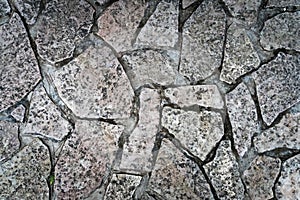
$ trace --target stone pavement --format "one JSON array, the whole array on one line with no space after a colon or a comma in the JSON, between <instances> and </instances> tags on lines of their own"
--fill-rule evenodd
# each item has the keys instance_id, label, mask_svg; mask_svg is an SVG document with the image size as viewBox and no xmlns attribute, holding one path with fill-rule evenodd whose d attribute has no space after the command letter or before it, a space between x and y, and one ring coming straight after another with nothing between
<instances>
[{"instance_id":1,"label":"stone pavement","mask_svg":"<svg viewBox=\"0 0 300 200\"><path fill-rule=\"evenodd\" d=\"M0 199L59 199L121 200L130 199L155 200L215 199L262 200L270 199L295 200L300 198L300 0L68 0L0 0Z\"/></svg>"}]
</instances>

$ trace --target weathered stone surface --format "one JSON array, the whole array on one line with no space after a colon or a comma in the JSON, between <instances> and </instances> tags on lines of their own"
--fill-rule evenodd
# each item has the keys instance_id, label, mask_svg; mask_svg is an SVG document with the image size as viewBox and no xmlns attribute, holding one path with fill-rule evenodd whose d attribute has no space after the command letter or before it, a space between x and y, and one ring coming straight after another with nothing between
<instances>
[{"instance_id":1,"label":"weathered stone surface","mask_svg":"<svg viewBox=\"0 0 300 200\"><path fill-rule=\"evenodd\" d=\"M143 85L147 84L152 83L163 85L167 85L171 84L175 82L179 60L179 51L164 51L154 50L148 49L150 50L136 50L131 53L125 54L122 58L128 67L127 72L129 79L130 79L134 89L136 89Z\"/></svg>"},{"instance_id":2,"label":"weathered stone surface","mask_svg":"<svg viewBox=\"0 0 300 200\"><path fill-rule=\"evenodd\" d=\"M160 112L159 114L160 104L160 96L157 90L147 89L142 89L140 96L140 101L139 120L137 125L131 134L128 141L125 143L121 162L120 167L122 169L137 171L151 171L152 165L152 149L154 145L155 137L158 132L159 121Z\"/></svg>"},{"instance_id":3,"label":"weathered stone surface","mask_svg":"<svg viewBox=\"0 0 300 200\"><path fill-rule=\"evenodd\" d=\"M196 164L184 156L171 142L167 140L163 140L161 148L160 148L155 167L152 173L149 184L148 189L154 190L157 193L164 197L164 199L176 200L191 199L214 199L209 187L202 173Z\"/></svg>"},{"instance_id":4,"label":"weathered stone surface","mask_svg":"<svg viewBox=\"0 0 300 200\"><path fill-rule=\"evenodd\" d=\"M16 107L11 113L12 116L19 122L23 122L26 110L26 108L22 105L20 105Z\"/></svg>"},{"instance_id":5,"label":"weathered stone surface","mask_svg":"<svg viewBox=\"0 0 300 200\"><path fill-rule=\"evenodd\" d=\"M287 6L296 5L300 5L300 1L298 0L280 0L282 1L274 0L269 0L268 3L268 5L273 6Z\"/></svg>"},{"instance_id":6,"label":"weathered stone surface","mask_svg":"<svg viewBox=\"0 0 300 200\"><path fill-rule=\"evenodd\" d=\"M8 19L11 9L7 1L8 0L0 0L0 26L3 23Z\"/></svg>"},{"instance_id":7,"label":"weathered stone surface","mask_svg":"<svg viewBox=\"0 0 300 200\"><path fill-rule=\"evenodd\" d=\"M276 179L280 171L280 160L264 156L257 156L252 162L249 168L245 171L243 175L243 179L247 189L247 191L251 199L260 199L262 200L269 199L273 198L273 195L272 188L274 185Z\"/></svg>"},{"instance_id":8,"label":"weathered stone surface","mask_svg":"<svg viewBox=\"0 0 300 200\"><path fill-rule=\"evenodd\" d=\"M248 72L258 67L260 63L260 59L255 51L247 34L245 29L241 28L237 23L233 23L229 28L227 34L227 39L225 49L225 53L224 57L223 66L220 77L221 80L231 84L235 83L236 79Z\"/></svg>"},{"instance_id":9,"label":"weathered stone surface","mask_svg":"<svg viewBox=\"0 0 300 200\"><path fill-rule=\"evenodd\" d=\"M269 126L277 116L280 113L293 105L298 102L299 102L300 98L299 93L300 95L300 56L284 54L285 53L279 53L276 59L262 66L258 71L253 74L256 83L257 89L258 98L260 105L262 113L263 118Z\"/></svg>"},{"instance_id":10,"label":"weathered stone surface","mask_svg":"<svg viewBox=\"0 0 300 200\"><path fill-rule=\"evenodd\" d=\"M177 104L181 107L187 106L198 105L206 107L210 107L219 109L223 108L224 104L220 93L216 85L199 85L197 86L185 86L174 88L169 88L165 90L164 91L165 97L169 99L171 103Z\"/></svg>"},{"instance_id":11,"label":"weathered stone surface","mask_svg":"<svg viewBox=\"0 0 300 200\"><path fill-rule=\"evenodd\" d=\"M85 197L91 192L95 190L97 186L99 186L104 175L107 170L112 167L111 165L118 147L117 145L119 136L120 136L123 130L123 126L112 125L110 124L92 121L85 121L77 121L75 127L75 134L72 134L66 142L56 166L56 171L55 190L58 199L62 199L66 197L73 199L79 199Z\"/></svg>"},{"instance_id":12,"label":"weathered stone surface","mask_svg":"<svg viewBox=\"0 0 300 200\"><path fill-rule=\"evenodd\" d=\"M141 30L136 40L136 46L140 46L163 47L174 47L178 40L178 28L179 0L162 0L157 6L155 11L148 20L147 22Z\"/></svg>"},{"instance_id":13,"label":"weathered stone surface","mask_svg":"<svg viewBox=\"0 0 300 200\"><path fill-rule=\"evenodd\" d=\"M18 101L22 99L29 91L33 89L35 84L40 80L39 72L37 62L35 58L28 39L26 31L19 16L14 13L9 22L4 24L0 26L0 61L1 59L0 68L0 111L5 109L14 104Z\"/></svg>"},{"instance_id":14,"label":"weathered stone surface","mask_svg":"<svg viewBox=\"0 0 300 200\"><path fill-rule=\"evenodd\" d=\"M264 49L270 50L280 48L294 49L299 51L300 49L300 37L299 33L300 21L300 11L292 13L283 13L272 18L265 22L265 24L264 28L261 33L261 40L260 40L262 45Z\"/></svg>"},{"instance_id":15,"label":"weathered stone surface","mask_svg":"<svg viewBox=\"0 0 300 200\"><path fill-rule=\"evenodd\" d=\"M257 114L255 105L247 88L245 84L241 83L241 84L237 86L234 90L226 95L226 103L232 128L235 145L235 147L241 158L250 147L251 143L251 138L258 130L257 118Z\"/></svg>"},{"instance_id":16,"label":"weathered stone surface","mask_svg":"<svg viewBox=\"0 0 300 200\"><path fill-rule=\"evenodd\" d=\"M204 167L207 172L210 179L213 185L216 190L217 194L220 199L244 199L244 190L242 182L240 176L238 168L238 164L231 150L231 145L229 141L222 141L218 149L215 157L213 161L205 165Z\"/></svg>"},{"instance_id":17,"label":"weathered stone surface","mask_svg":"<svg viewBox=\"0 0 300 200\"><path fill-rule=\"evenodd\" d=\"M32 25L35 23L37 18L41 3L41 0L13 0L14 4L21 14L25 19L27 24Z\"/></svg>"},{"instance_id":18,"label":"weathered stone surface","mask_svg":"<svg viewBox=\"0 0 300 200\"><path fill-rule=\"evenodd\" d=\"M180 73L188 77L191 81L195 81L204 79L213 73L214 70L220 66L222 57L222 50L224 37L225 23L225 15L222 9L218 6L216 2L205 0L199 7L184 24L183 31L182 53L181 58L180 69Z\"/></svg>"},{"instance_id":19,"label":"weathered stone surface","mask_svg":"<svg viewBox=\"0 0 300 200\"><path fill-rule=\"evenodd\" d=\"M221 115L217 113L209 111L203 111L199 113L192 111L184 111L179 109L175 109L168 107L164 107L162 115L162 126L168 129L171 134L174 134L177 139L195 155L204 160L206 156L212 149L221 138L222 138L224 130Z\"/></svg>"},{"instance_id":20,"label":"weathered stone surface","mask_svg":"<svg viewBox=\"0 0 300 200\"><path fill-rule=\"evenodd\" d=\"M59 95L70 109L78 116L82 117L95 118L99 117L106 118L125 118L129 116L131 111L133 98L133 92L124 70L111 50L107 47L102 42L95 39L95 44L87 49L82 54L66 65L58 69L52 73L53 80L58 90Z\"/></svg>"},{"instance_id":21,"label":"weathered stone surface","mask_svg":"<svg viewBox=\"0 0 300 200\"><path fill-rule=\"evenodd\" d=\"M192 4L193 3L197 1L195 0L182 0L182 4L183 8L185 8Z\"/></svg>"},{"instance_id":22,"label":"weathered stone surface","mask_svg":"<svg viewBox=\"0 0 300 200\"><path fill-rule=\"evenodd\" d=\"M13 123L2 121L0 121L0 162L11 157L18 149L20 145L18 138L18 128L19 124L17 123Z\"/></svg>"},{"instance_id":23,"label":"weathered stone surface","mask_svg":"<svg viewBox=\"0 0 300 200\"><path fill-rule=\"evenodd\" d=\"M49 199L48 193L47 179L50 172L50 158L48 150L40 141L36 140L31 144L23 148L19 153L6 162L0 165L0 199L40 199L44 200Z\"/></svg>"},{"instance_id":24,"label":"weathered stone surface","mask_svg":"<svg viewBox=\"0 0 300 200\"><path fill-rule=\"evenodd\" d=\"M51 62L57 62L67 58L71 57L77 41L79 41L88 34L90 28L91 28L93 20L93 9L86 1L82 0L64 1L54 0L46 3L46 7L41 14L38 19L34 26L30 31L32 35L36 42L37 46L38 52L42 58L46 59Z\"/></svg>"},{"instance_id":25,"label":"weathered stone surface","mask_svg":"<svg viewBox=\"0 0 300 200\"><path fill-rule=\"evenodd\" d=\"M99 30L97 34L110 44L111 44L114 49L118 52L133 49L132 44L133 40L135 36L135 33L142 18L144 14L145 9L147 5L144 0L130 1L125 0L121 0L116 2L106 9L102 15L98 18L98 24Z\"/></svg>"},{"instance_id":26,"label":"weathered stone surface","mask_svg":"<svg viewBox=\"0 0 300 200\"><path fill-rule=\"evenodd\" d=\"M298 199L300 196L300 173L299 175L300 167L300 154L289 159L283 163L283 167L281 173L281 175L278 182L275 186L275 193L277 198L281 200L291 200Z\"/></svg>"}]
</instances>

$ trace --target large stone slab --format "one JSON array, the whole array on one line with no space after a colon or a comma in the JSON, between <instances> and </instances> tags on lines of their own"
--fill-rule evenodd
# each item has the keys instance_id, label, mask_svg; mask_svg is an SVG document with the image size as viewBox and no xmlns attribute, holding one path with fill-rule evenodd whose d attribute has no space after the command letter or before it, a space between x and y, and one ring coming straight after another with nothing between
<instances>
[{"instance_id":1,"label":"large stone slab","mask_svg":"<svg viewBox=\"0 0 300 200\"><path fill-rule=\"evenodd\" d=\"M41 4L41 0L13 0L13 2L14 4L21 14L25 19L27 24L32 25L35 23L38 16Z\"/></svg>"},{"instance_id":2,"label":"large stone slab","mask_svg":"<svg viewBox=\"0 0 300 200\"><path fill-rule=\"evenodd\" d=\"M0 121L0 163L4 160L12 157L17 150L19 149L20 143L18 137L18 130L19 124L17 123L9 123L11 122Z\"/></svg>"}]
</instances>

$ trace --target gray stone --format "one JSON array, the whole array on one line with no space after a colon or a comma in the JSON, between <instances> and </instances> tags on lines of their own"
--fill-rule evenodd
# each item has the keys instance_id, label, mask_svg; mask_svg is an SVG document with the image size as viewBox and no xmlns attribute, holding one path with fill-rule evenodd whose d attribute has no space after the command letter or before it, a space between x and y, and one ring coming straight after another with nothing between
<instances>
[{"instance_id":1,"label":"gray stone","mask_svg":"<svg viewBox=\"0 0 300 200\"><path fill-rule=\"evenodd\" d=\"M14 4L21 14L25 19L27 24L32 25L35 23L38 16L39 11L41 2L41 0L13 0L13 2Z\"/></svg>"},{"instance_id":2,"label":"gray stone","mask_svg":"<svg viewBox=\"0 0 300 200\"><path fill-rule=\"evenodd\" d=\"M279 6L277 7L282 6L291 6L296 5L294 6L298 5L299 7L300 3L300 0L280 0L282 1L274 0L268 0L268 5L271 6Z\"/></svg>"},{"instance_id":3,"label":"gray stone","mask_svg":"<svg viewBox=\"0 0 300 200\"><path fill-rule=\"evenodd\" d=\"M0 0L0 25L8 20L10 12L11 12L11 9L7 1L8 0Z\"/></svg>"},{"instance_id":4,"label":"gray stone","mask_svg":"<svg viewBox=\"0 0 300 200\"><path fill-rule=\"evenodd\" d=\"M207 155L221 138L222 138L224 130L223 125L222 118L220 114L215 112L207 111L198 112L192 111L186 111L178 109L174 109L169 107L164 107L162 115L162 126L168 129L170 133L175 135L176 138L196 156L203 160L205 159Z\"/></svg>"},{"instance_id":5,"label":"gray stone","mask_svg":"<svg viewBox=\"0 0 300 200\"><path fill-rule=\"evenodd\" d=\"M180 67L180 73L188 78L192 81L196 81L204 79L211 75L214 71L214 70L220 66L222 57L222 50L224 38L225 22L225 15L222 9L218 6L216 2L205 0L184 24L183 31L182 51Z\"/></svg>"},{"instance_id":6,"label":"gray stone","mask_svg":"<svg viewBox=\"0 0 300 200\"><path fill-rule=\"evenodd\" d=\"M40 78L39 72L38 65L33 52L30 46L29 40L25 29L20 18L17 14L13 14L8 22L0 26L0 58L1 62L0 67L0 111L6 109L10 106L21 100L28 92L32 90L39 80Z\"/></svg>"},{"instance_id":7,"label":"gray stone","mask_svg":"<svg viewBox=\"0 0 300 200\"><path fill-rule=\"evenodd\" d=\"M299 66L300 56L298 55L290 55L282 53L279 53L277 57L272 61L262 66L258 71L253 74L256 84L257 92L261 110L264 121L269 125L270 125L279 114L296 103L300 101L300 64Z\"/></svg>"},{"instance_id":8,"label":"gray stone","mask_svg":"<svg viewBox=\"0 0 300 200\"><path fill-rule=\"evenodd\" d=\"M15 152L19 149L20 143L18 137L18 130L19 124L17 123L13 123L2 121L0 121L0 163L4 160L11 158Z\"/></svg>"},{"instance_id":9,"label":"gray stone","mask_svg":"<svg viewBox=\"0 0 300 200\"><path fill-rule=\"evenodd\" d=\"M22 105L17 106L11 113L11 117L12 116L19 122L23 122L26 110L26 108Z\"/></svg>"},{"instance_id":10,"label":"gray stone","mask_svg":"<svg viewBox=\"0 0 300 200\"><path fill-rule=\"evenodd\" d=\"M182 0L182 4L183 8L185 8L189 6L193 3L197 1L198 0Z\"/></svg>"}]
</instances>

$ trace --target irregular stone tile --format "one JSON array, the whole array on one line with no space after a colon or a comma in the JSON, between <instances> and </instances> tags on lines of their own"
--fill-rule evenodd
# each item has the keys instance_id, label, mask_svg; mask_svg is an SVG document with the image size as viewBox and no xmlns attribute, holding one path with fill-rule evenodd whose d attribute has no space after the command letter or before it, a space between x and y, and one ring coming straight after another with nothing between
<instances>
[{"instance_id":1,"label":"irregular stone tile","mask_svg":"<svg viewBox=\"0 0 300 200\"><path fill-rule=\"evenodd\" d=\"M293 5L297 6L295 5L300 5L300 0L280 0L282 1L274 0L269 0L268 3L268 5L273 6L279 6L277 7L282 6L289 6Z\"/></svg>"},{"instance_id":2,"label":"irregular stone tile","mask_svg":"<svg viewBox=\"0 0 300 200\"><path fill-rule=\"evenodd\" d=\"M224 105L221 95L216 85L198 85L196 86L185 86L174 88L169 88L165 90L164 91L165 97L169 99L171 103L177 104L181 107L188 106L198 105L206 107L211 107L219 109L222 109Z\"/></svg>"},{"instance_id":3,"label":"irregular stone tile","mask_svg":"<svg viewBox=\"0 0 300 200\"><path fill-rule=\"evenodd\" d=\"M171 84L175 82L179 60L179 51L165 51L153 50L149 49L147 50L137 50L130 53L123 55L122 59L128 67L127 72L129 78L134 89L136 89L143 85L151 83L163 85L167 85Z\"/></svg>"},{"instance_id":4,"label":"irregular stone tile","mask_svg":"<svg viewBox=\"0 0 300 200\"><path fill-rule=\"evenodd\" d=\"M247 191L251 199L269 199L273 198L273 193L272 188L278 175L280 172L280 160L264 156L257 156L251 163L250 167L245 171L243 175L243 179L247 189Z\"/></svg>"},{"instance_id":5,"label":"irregular stone tile","mask_svg":"<svg viewBox=\"0 0 300 200\"><path fill-rule=\"evenodd\" d=\"M127 142L125 143L121 162L120 167L122 169L137 171L151 171L152 154L152 150L155 141L155 137L159 130L158 129L160 118L159 120L160 115L159 111L160 107L160 96L157 90L149 89L146 88L141 91L140 97L140 101L139 120L137 125L131 134Z\"/></svg>"},{"instance_id":6,"label":"irregular stone tile","mask_svg":"<svg viewBox=\"0 0 300 200\"><path fill-rule=\"evenodd\" d=\"M95 39L95 44L91 46L75 59L66 65L51 73L59 95L66 104L77 116L91 118L96 118L100 117L105 118L124 118L129 117L131 111L133 98L134 94L130 85L130 83L122 67L114 55L112 51L101 42Z\"/></svg>"},{"instance_id":7,"label":"irregular stone tile","mask_svg":"<svg viewBox=\"0 0 300 200\"><path fill-rule=\"evenodd\" d=\"M121 0L116 2L106 9L102 15L98 18L98 24L99 30L97 34L110 44L117 52L129 50L133 48L132 43L135 36L135 33L144 14L145 9L147 5L144 0L130 1L125 0Z\"/></svg>"},{"instance_id":8,"label":"irregular stone tile","mask_svg":"<svg viewBox=\"0 0 300 200\"><path fill-rule=\"evenodd\" d=\"M11 113L11 114L17 121L22 122L23 122L26 110L26 108L22 105L20 105L16 107Z\"/></svg>"},{"instance_id":9,"label":"irregular stone tile","mask_svg":"<svg viewBox=\"0 0 300 200\"><path fill-rule=\"evenodd\" d=\"M137 176L120 174L116 174L118 175L113 175L112 179L105 194L104 200L128 200L132 199L132 196L135 190L135 189L139 184L141 180L141 177Z\"/></svg>"},{"instance_id":10,"label":"irregular stone tile","mask_svg":"<svg viewBox=\"0 0 300 200\"><path fill-rule=\"evenodd\" d=\"M75 125L75 131L66 142L56 166L55 192L58 199L63 199L67 197L71 199L81 199L97 188L100 184L106 171L112 167L111 165L118 147L118 139L123 131L123 127L95 121L85 121L77 121Z\"/></svg>"},{"instance_id":11,"label":"irregular stone tile","mask_svg":"<svg viewBox=\"0 0 300 200\"><path fill-rule=\"evenodd\" d=\"M215 157L213 161L205 165L204 167L207 172L210 179L213 185L216 190L217 194L220 199L244 199L244 188L240 176L237 162L231 150L231 146L230 142L226 140L221 142Z\"/></svg>"},{"instance_id":12,"label":"irregular stone tile","mask_svg":"<svg viewBox=\"0 0 300 200\"><path fill-rule=\"evenodd\" d=\"M93 9L86 1L82 0L64 1L54 0L46 3L46 7L40 15L37 21L30 31L37 45L38 52L42 58L46 59L51 62L56 62L61 61L72 56L73 51L75 47L75 43L79 41L88 34L90 28L91 28L93 20Z\"/></svg>"},{"instance_id":13,"label":"irregular stone tile","mask_svg":"<svg viewBox=\"0 0 300 200\"><path fill-rule=\"evenodd\" d=\"M262 66L258 71L253 74L256 83L257 89L258 98L260 105L262 113L263 118L269 126L277 116L278 114L282 112L296 103L300 100L300 64L300 56L294 56L282 53L279 53L276 59Z\"/></svg>"},{"instance_id":14,"label":"irregular stone tile","mask_svg":"<svg viewBox=\"0 0 300 200\"><path fill-rule=\"evenodd\" d=\"M5 22L6 22L8 18L11 11L11 9L7 1L8 0L0 0L0 25Z\"/></svg>"},{"instance_id":15,"label":"irregular stone tile","mask_svg":"<svg viewBox=\"0 0 300 200\"><path fill-rule=\"evenodd\" d=\"M164 197L164 199L180 200L187 199L214 199L209 186L206 181L204 176L197 165L182 154L171 142L167 140L163 140L157 159L155 166L151 176L148 188L154 191Z\"/></svg>"},{"instance_id":16,"label":"irregular stone tile","mask_svg":"<svg viewBox=\"0 0 300 200\"><path fill-rule=\"evenodd\" d=\"M192 4L193 3L197 1L195 0L182 0L182 4L183 8L185 8Z\"/></svg>"},{"instance_id":17,"label":"irregular stone tile","mask_svg":"<svg viewBox=\"0 0 300 200\"><path fill-rule=\"evenodd\" d=\"M19 124L17 123L13 123L2 121L0 121L0 162L11 157L19 148L20 144L18 137L18 130Z\"/></svg>"},{"instance_id":18,"label":"irregular stone tile","mask_svg":"<svg viewBox=\"0 0 300 200\"><path fill-rule=\"evenodd\" d=\"M135 46L141 46L162 47L174 47L178 40L178 22L179 4L178 0L163 0L157 5L156 9L142 29L137 37Z\"/></svg>"},{"instance_id":19,"label":"irregular stone tile","mask_svg":"<svg viewBox=\"0 0 300 200\"><path fill-rule=\"evenodd\" d=\"M220 77L220 80L224 81L230 84L235 83L236 79L250 71L257 68L260 64L260 60L257 53L255 51L247 34L245 29L239 27L239 24L233 23L229 28L227 34L227 42L226 42L224 58L223 65Z\"/></svg>"},{"instance_id":20,"label":"irregular stone tile","mask_svg":"<svg viewBox=\"0 0 300 200\"><path fill-rule=\"evenodd\" d=\"M292 13L283 13L276 16L270 19L265 22L265 25L261 33L260 41L262 46L266 49L269 50L281 48L294 49L299 51L300 49L300 37L299 33L300 21L300 11Z\"/></svg>"},{"instance_id":21,"label":"irregular stone tile","mask_svg":"<svg viewBox=\"0 0 300 200\"><path fill-rule=\"evenodd\" d=\"M222 138L224 130L221 115L217 113L209 111L203 111L199 113L192 111L184 111L179 109L175 109L168 107L164 107L162 115L162 126L168 129L171 134L174 134L177 139L195 155L204 160L206 156L212 149L221 138Z\"/></svg>"},{"instance_id":22,"label":"irregular stone tile","mask_svg":"<svg viewBox=\"0 0 300 200\"><path fill-rule=\"evenodd\" d=\"M218 6L216 2L205 0L184 24L183 31L182 51L180 67L180 73L187 77L192 81L196 81L204 79L211 75L215 69L219 67L221 63L222 55L222 50L224 37L225 23L225 15L222 9Z\"/></svg>"},{"instance_id":23,"label":"irregular stone tile","mask_svg":"<svg viewBox=\"0 0 300 200\"><path fill-rule=\"evenodd\" d=\"M235 147L240 156L243 157L246 152L250 149L251 141L251 136L258 131L257 116L256 108L251 96L245 84L241 83L231 92L226 95L226 103L232 128L235 145Z\"/></svg>"},{"instance_id":24,"label":"irregular stone tile","mask_svg":"<svg viewBox=\"0 0 300 200\"><path fill-rule=\"evenodd\" d=\"M0 199L42 199L44 200L49 199L49 194L47 182L47 179L50 173L50 158L48 150L40 141L36 140L28 146L25 146L24 148L8 161L0 165Z\"/></svg>"},{"instance_id":25,"label":"irregular stone tile","mask_svg":"<svg viewBox=\"0 0 300 200\"><path fill-rule=\"evenodd\" d=\"M39 12L41 1L42 0L13 0L13 2L14 4L21 14L25 19L27 24L32 25L35 23Z\"/></svg>"},{"instance_id":26,"label":"irregular stone tile","mask_svg":"<svg viewBox=\"0 0 300 200\"><path fill-rule=\"evenodd\" d=\"M277 198L281 200L290 200L299 199L300 195L300 173L299 175L300 167L300 154L289 159L283 163L282 172L281 170L281 175L278 182L275 186L275 193Z\"/></svg>"},{"instance_id":27,"label":"irregular stone tile","mask_svg":"<svg viewBox=\"0 0 300 200\"><path fill-rule=\"evenodd\" d=\"M33 52L30 46L26 31L19 16L14 13L9 22L4 24L0 26L0 61L1 59L0 68L0 111L6 109L10 106L21 100L30 90L32 90L39 80L40 79L38 65Z\"/></svg>"}]
</instances>

